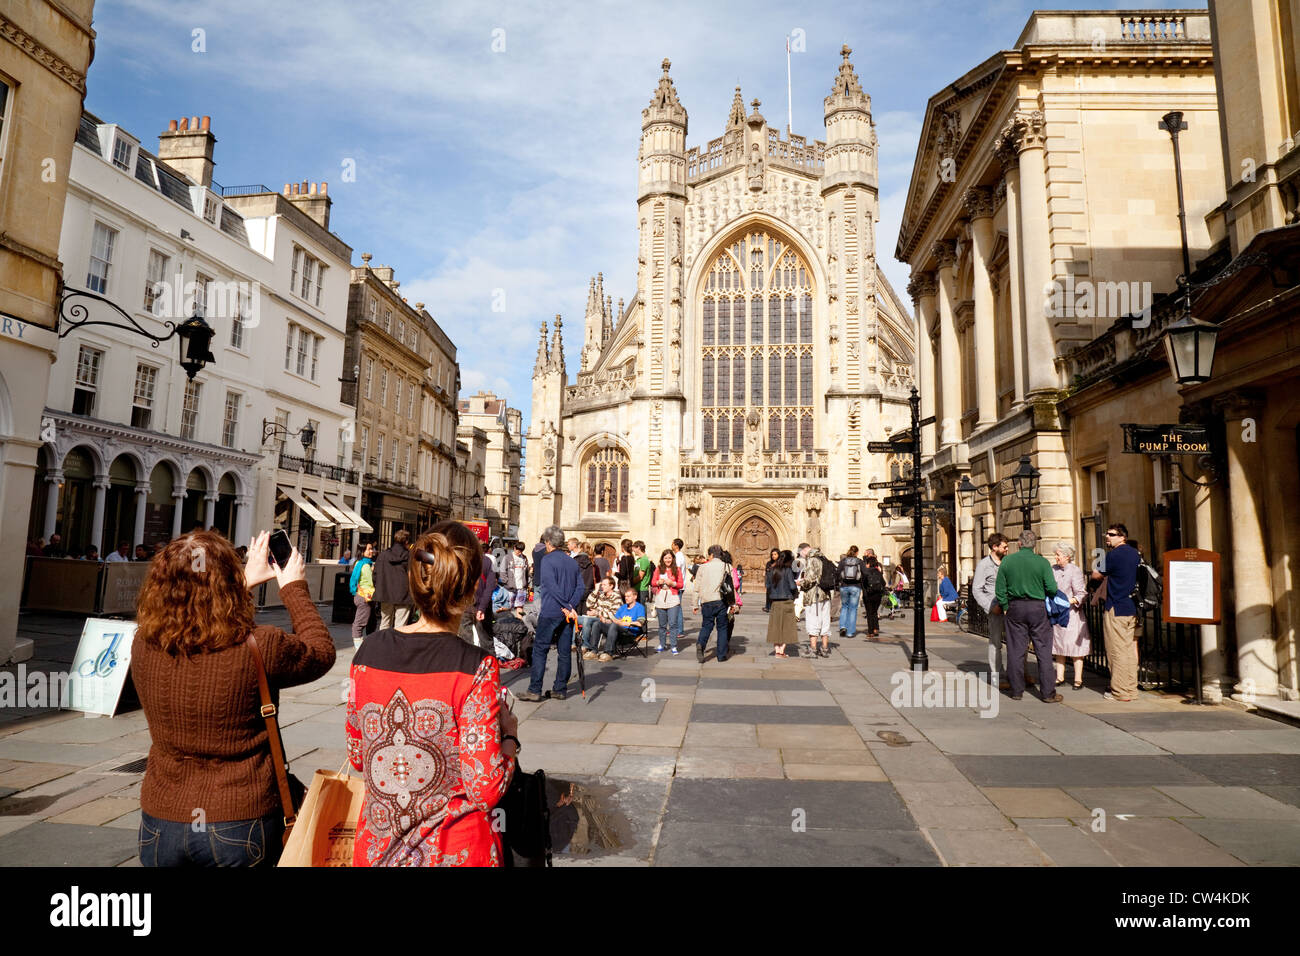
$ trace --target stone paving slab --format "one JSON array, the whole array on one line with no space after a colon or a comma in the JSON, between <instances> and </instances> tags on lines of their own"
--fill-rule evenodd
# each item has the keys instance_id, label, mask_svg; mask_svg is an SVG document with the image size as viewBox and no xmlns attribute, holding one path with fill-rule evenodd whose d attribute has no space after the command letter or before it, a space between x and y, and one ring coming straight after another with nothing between
<instances>
[{"instance_id":1,"label":"stone paving slab","mask_svg":"<svg viewBox=\"0 0 1300 956\"><path fill-rule=\"evenodd\" d=\"M1198 816L1212 818L1270 820L1300 822L1300 807L1290 805L1248 787L1203 787L1165 786L1157 788L1168 797L1188 808Z\"/></svg>"},{"instance_id":2,"label":"stone paving slab","mask_svg":"<svg viewBox=\"0 0 1300 956\"><path fill-rule=\"evenodd\" d=\"M1069 820L1054 820L1018 819L1014 821L1021 829L1057 866L1080 867L1114 867L1119 865L1090 835L1087 829L1073 825Z\"/></svg>"},{"instance_id":3,"label":"stone paving slab","mask_svg":"<svg viewBox=\"0 0 1300 956\"><path fill-rule=\"evenodd\" d=\"M684 778L783 779L784 775L779 750L762 748L720 747L695 747L682 750L678 758L675 774L679 783Z\"/></svg>"},{"instance_id":4,"label":"stone paving slab","mask_svg":"<svg viewBox=\"0 0 1300 956\"><path fill-rule=\"evenodd\" d=\"M1133 713L1121 711L1095 714L1097 718L1126 732L1141 734L1168 731L1192 732L1197 731L1263 730L1285 729L1275 721L1223 708L1184 707L1180 710ZM1300 738L1300 728L1291 728L1288 732Z\"/></svg>"},{"instance_id":5,"label":"stone paving slab","mask_svg":"<svg viewBox=\"0 0 1300 956\"><path fill-rule=\"evenodd\" d=\"M105 717L85 717L77 721L48 724L14 734L6 738L6 742L27 742L73 744L97 744L147 729L148 725L142 713L130 714L113 718Z\"/></svg>"},{"instance_id":6,"label":"stone paving slab","mask_svg":"<svg viewBox=\"0 0 1300 956\"><path fill-rule=\"evenodd\" d=\"M119 828L52 823L37 821L7 834L0 841L0 867L15 866L56 866L101 867L116 866L138 855L138 836L136 832Z\"/></svg>"},{"instance_id":7,"label":"stone paving slab","mask_svg":"<svg viewBox=\"0 0 1300 956\"><path fill-rule=\"evenodd\" d=\"M1218 847L1185 825L1199 822L1195 820L1178 821L1162 818L1140 817L1125 821L1108 814L1106 831L1096 833L1086 831L1089 838L1122 866L1139 867L1229 867L1242 866L1243 862L1230 853Z\"/></svg>"},{"instance_id":8,"label":"stone paving slab","mask_svg":"<svg viewBox=\"0 0 1300 956\"><path fill-rule=\"evenodd\" d=\"M757 725L742 723L712 723L693 721L687 726L683 747L687 749L698 747L721 747L734 746L740 748L758 748Z\"/></svg>"},{"instance_id":9,"label":"stone paving slab","mask_svg":"<svg viewBox=\"0 0 1300 956\"><path fill-rule=\"evenodd\" d=\"M604 728L605 724L599 721L555 720L534 718L520 722L519 727L520 743L589 743L595 740L597 736Z\"/></svg>"},{"instance_id":10,"label":"stone paving slab","mask_svg":"<svg viewBox=\"0 0 1300 956\"><path fill-rule=\"evenodd\" d=\"M981 792L1006 816L1018 819L1029 818L1083 818L1089 815L1090 810L1074 798L1058 788L1044 787L984 787Z\"/></svg>"},{"instance_id":11,"label":"stone paving slab","mask_svg":"<svg viewBox=\"0 0 1300 956\"><path fill-rule=\"evenodd\" d=\"M783 766L787 779L813 780L864 781L887 782L887 778L883 770L877 765L813 763L796 763L785 760Z\"/></svg>"},{"instance_id":12,"label":"stone paving slab","mask_svg":"<svg viewBox=\"0 0 1300 956\"><path fill-rule=\"evenodd\" d=\"M790 827L749 827L715 823L690 823L673 820L665 823L660 835L654 861L655 866L846 866L935 866L940 864L926 839L916 830L810 830L802 833L791 832Z\"/></svg>"},{"instance_id":13,"label":"stone paving slab","mask_svg":"<svg viewBox=\"0 0 1300 956\"><path fill-rule=\"evenodd\" d=\"M0 786L13 791L20 791L76 772L81 768L77 765L31 762L7 761L8 769L0 772Z\"/></svg>"},{"instance_id":14,"label":"stone paving slab","mask_svg":"<svg viewBox=\"0 0 1300 956\"><path fill-rule=\"evenodd\" d=\"M825 707L839 709L836 701L830 693L820 690L777 690L775 694L777 702L780 706Z\"/></svg>"},{"instance_id":15,"label":"stone paving slab","mask_svg":"<svg viewBox=\"0 0 1300 956\"><path fill-rule=\"evenodd\" d=\"M924 732L925 736L946 754L1022 755L1054 755L1056 751L1027 731L1010 727L1005 728L990 726L986 728L956 729L941 729L927 728Z\"/></svg>"},{"instance_id":16,"label":"stone paving slab","mask_svg":"<svg viewBox=\"0 0 1300 956\"><path fill-rule=\"evenodd\" d=\"M21 761L69 764L81 767L87 767L109 760L132 749L132 744L123 738L96 744L68 744L47 742L19 741L10 736L0 739L0 757Z\"/></svg>"},{"instance_id":17,"label":"stone paving slab","mask_svg":"<svg viewBox=\"0 0 1300 956\"><path fill-rule=\"evenodd\" d=\"M548 775L563 774L603 775L617 754L617 747L610 745L559 743L537 743L525 746L527 754L525 766L545 769Z\"/></svg>"},{"instance_id":18,"label":"stone paving slab","mask_svg":"<svg viewBox=\"0 0 1300 956\"><path fill-rule=\"evenodd\" d=\"M991 806L988 800L979 789L963 779L960 781L944 782L891 779L891 783L909 807L928 805L941 806Z\"/></svg>"},{"instance_id":19,"label":"stone paving slab","mask_svg":"<svg viewBox=\"0 0 1300 956\"><path fill-rule=\"evenodd\" d=\"M924 752L913 752L914 748L871 747L872 753L891 781L942 782L955 783L964 779L961 773L947 757L931 755Z\"/></svg>"},{"instance_id":20,"label":"stone paving slab","mask_svg":"<svg viewBox=\"0 0 1300 956\"><path fill-rule=\"evenodd\" d=\"M1181 821L1185 826L1246 863L1251 865L1300 866L1300 822L1271 820L1213 819L1191 819Z\"/></svg>"},{"instance_id":21,"label":"stone paving slab","mask_svg":"<svg viewBox=\"0 0 1300 956\"><path fill-rule=\"evenodd\" d=\"M1220 731L1136 731L1130 739L1140 738L1170 753L1183 754L1249 754L1272 753L1300 753L1300 735L1284 730L1251 731L1224 730Z\"/></svg>"},{"instance_id":22,"label":"stone paving slab","mask_svg":"<svg viewBox=\"0 0 1300 956\"><path fill-rule=\"evenodd\" d=\"M627 723L607 723L596 739L598 744L680 747L685 733L685 724L677 725L643 725Z\"/></svg>"},{"instance_id":23,"label":"stone paving slab","mask_svg":"<svg viewBox=\"0 0 1300 956\"><path fill-rule=\"evenodd\" d=\"M861 738L851 726L819 725L810 724L804 725L758 723L756 728L759 747L773 748L800 748L830 750L842 749L855 750L862 749Z\"/></svg>"},{"instance_id":24,"label":"stone paving slab","mask_svg":"<svg viewBox=\"0 0 1300 956\"><path fill-rule=\"evenodd\" d=\"M717 677L710 675L699 680L699 692L714 690L728 690L737 691L750 690L774 692L780 690L806 690L817 687L815 679L794 679L783 677L761 678L745 678Z\"/></svg>"},{"instance_id":25,"label":"stone paving slab","mask_svg":"<svg viewBox=\"0 0 1300 956\"><path fill-rule=\"evenodd\" d=\"M754 705L697 704L692 711L692 720L714 723L743 723L827 725L848 725L849 721L839 707Z\"/></svg>"},{"instance_id":26,"label":"stone paving slab","mask_svg":"<svg viewBox=\"0 0 1300 956\"><path fill-rule=\"evenodd\" d=\"M784 763L808 764L877 766L877 762L866 749L824 749L796 747L781 747L781 755Z\"/></svg>"},{"instance_id":27,"label":"stone paving slab","mask_svg":"<svg viewBox=\"0 0 1300 956\"><path fill-rule=\"evenodd\" d=\"M1168 796L1163 790L1152 787L1073 787L1067 789L1067 793L1089 810L1080 817L1087 818L1093 809L1099 808L1104 809L1109 819L1121 814L1132 815L1136 817L1194 817L1199 815L1194 810Z\"/></svg>"},{"instance_id":28,"label":"stone paving slab","mask_svg":"<svg viewBox=\"0 0 1300 956\"><path fill-rule=\"evenodd\" d=\"M531 719L612 722L654 724L658 722L668 701L661 698L651 701L641 701L638 687L636 698L629 700L626 696L616 697L601 692L599 696L593 696L590 692L586 702L578 695L575 682L566 701L551 699L543 701L534 712ZM520 689L526 689L526 683Z\"/></svg>"},{"instance_id":29,"label":"stone paving slab","mask_svg":"<svg viewBox=\"0 0 1300 956\"><path fill-rule=\"evenodd\" d=\"M1300 807L1300 786L1261 785L1255 788L1261 792L1291 806Z\"/></svg>"},{"instance_id":30,"label":"stone paving slab","mask_svg":"<svg viewBox=\"0 0 1300 956\"><path fill-rule=\"evenodd\" d=\"M916 829L900 797L889 783L867 782L764 780L740 782L725 779L675 780L669 799L665 821L702 823L719 822L746 827L770 827L788 831L797 818L809 830L895 830Z\"/></svg>"},{"instance_id":31,"label":"stone paving slab","mask_svg":"<svg viewBox=\"0 0 1300 956\"><path fill-rule=\"evenodd\" d=\"M973 783L981 787L1045 786L1052 787L1093 786L1104 785L1113 786L1206 785L1212 782L1209 777L1183 762L1197 758L1162 756L1068 756L1046 757L960 756L951 757L956 767Z\"/></svg>"},{"instance_id":32,"label":"stone paving slab","mask_svg":"<svg viewBox=\"0 0 1300 956\"><path fill-rule=\"evenodd\" d=\"M656 756L643 754L627 753L622 748L609 766L608 776L615 778L623 778L667 780L673 777L677 761L676 750L670 756Z\"/></svg>"},{"instance_id":33,"label":"stone paving slab","mask_svg":"<svg viewBox=\"0 0 1300 956\"><path fill-rule=\"evenodd\" d=\"M701 688L696 692L694 700L697 705L766 705L773 706L777 704L776 691L749 689L722 690L709 688ZM751 683L762 683L760 680Z\"/></svg>"},{"instance_id":34,"label":"stone paving slab","mask_svg":"<svg viewBox=\"0 0 1300 956\"><path fill-rule=\"evenodd\" d=\"M80 806L49 817L47 822L78 824L97 826L105 824L139 808L139 801L115 796L107 796L89 802Z\"/></svg>"},{"instance_id":35,"label":"stone paving slab","mask_svg":"<svg viewBox=\"0 0 1300 956\"><path fill-rule=\"evenodd\" d=\"M926 832L934 844L945 864L950 866L1047 866L1051 861L1023 832L979 829L928 828Z\"/></svg>"},{"instance_id":36,"label":"stone paving slab","mask_svg":"<svg viewBox=\"0 0 1300 956\"><path fill-rule=\"evenodd\" d=\"M1203 783L1207 780L1225 786L1300 786L1300 756L1290 755L1178 755L1170 759L1207 779L1200 781L1185 781L1190 784ZM1184 781L1168 780L1163 782L1176 784Z\"/></svg>"},{"instance_id":37,"label":"stone paving slab","mask_svg":"<svg viewBox=\"0 0 1300 956\"><path fill-rule=\"evenodd\" d=\"M1015 825L1004 814L994 807L985 805L949 806L926 804L909 804L909 810L918 825L923 828L941 828L953 830L973 829L996 830L1008 830L1015 829Z\"/></svg>"},{"instance_id":38,"label":"stone paving slab","mask_svg":"<svg viewBox=\"0 0 1300 956\"><path fill-rule=\"evenodd\" d=\"M1048 729L1030 728L1029 733L1041 740L1055 750L1066 755L1164 755L1164 750L1152 743L1143 741L1121 731L1095 727L1087 729Z\"/></svg>"}]
</instances>

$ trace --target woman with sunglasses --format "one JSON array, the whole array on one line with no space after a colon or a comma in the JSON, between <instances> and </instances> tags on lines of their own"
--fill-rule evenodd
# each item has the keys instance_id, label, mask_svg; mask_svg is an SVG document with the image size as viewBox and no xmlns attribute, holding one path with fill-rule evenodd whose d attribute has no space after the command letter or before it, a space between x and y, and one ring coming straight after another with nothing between
<instances>
[{"instance_id":1,"label":"woman with sunglasses","mask_svg":"<svg viewBox=\"0 0 1300 956\"><path fill-rule=\"evenodd\" d=\"M519 748L516 717L501 706L498 663L493 653L466 643L457 636L463 613L472 606L482 567L482 549L475 535L460 522L444 521L416 540L408 570L410 592L421 613L416 623L380 630L368 637L353 658L346 730L351 765L364 775L366 792L357 826L353 862L355 866L501 866L502 844L489 816L509 786Z\"/></svg>"}]
</instances>

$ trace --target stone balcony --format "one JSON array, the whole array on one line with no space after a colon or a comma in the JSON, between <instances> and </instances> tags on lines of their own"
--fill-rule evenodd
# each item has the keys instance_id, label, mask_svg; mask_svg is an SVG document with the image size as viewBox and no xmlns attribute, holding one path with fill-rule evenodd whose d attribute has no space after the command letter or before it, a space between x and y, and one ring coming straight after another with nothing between
<instances>
[{"instance_id":1,"label":"stone balcony","mask_svg":"<svg viewBox=\"0 0 1300 956\"><path fill-rule=\"evenodd\" d=\"M699 459L684 461L681 466L681 482L686 483L706 482L711 485L734 483L738 485L749 484L760 481L766 483L795 484L811 483L824 484L828 477L829 457L826 449L790 453L765 451L759 454L757 461L748 461L743 453L719 452L703 454Z\"/></svg>"}]
</instances>

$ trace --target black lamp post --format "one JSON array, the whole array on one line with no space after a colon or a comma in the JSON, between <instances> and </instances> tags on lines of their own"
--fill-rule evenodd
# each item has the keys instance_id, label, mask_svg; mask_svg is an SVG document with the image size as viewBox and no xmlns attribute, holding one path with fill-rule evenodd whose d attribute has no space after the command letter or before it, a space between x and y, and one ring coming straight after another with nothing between
<instances>
[{"instance_id":1,"label":"black lamp post","mask_svg":"<svg viewBox=\"0 0 1300 956\"><path fill-rule=\"evenodd\" d=\"M1038 497L1041 472L1032 465L1029 456L1021 456L1017 469L1009 477L1012 492L1018 500L1022 518L1022 527L1027 529L1030 524L1032 509ZM963 508L970 508L978 497L982 501L990 497L993 490L1001 485L1000 481L981 486L974 485L966 473L955 489Z\"/></svg>"},{"instance_id":2,"label":"black lamp post","mask_svg":"<svg viewBox=\"0 0 1300 956\"><path fill-rule=\"evenodd\" d=\"M160 337L146 329L132 316L110 299L87 291L65 289L60 302L58 338L62 339L76 329L91 325L102 325L150 338L153 348L176 336L180 343L180 363L190 380L207 365L215 363L215 358L210 349L210 343L216 332L199 313L197 307L190 318L180 323L166 321L162 324L173 331ZM87 302L105 305L120 316L120 320L92 318Z\"/></svg>"},{"instance_id":3,"label":"black lamp post","mask_svg":"<svg viewBox=\"0 0 1300 956\"><path fill-rule=\"evenodd\" d=\"M274 437L282 437L287 438L294 435L298 436L302 444L305 456L310 455L310 448L314 441L315 431L309 423L298 430L291 430L275 421L264 419L263 426L262 443L264 444Z\"/></svg>"}]
</instances>

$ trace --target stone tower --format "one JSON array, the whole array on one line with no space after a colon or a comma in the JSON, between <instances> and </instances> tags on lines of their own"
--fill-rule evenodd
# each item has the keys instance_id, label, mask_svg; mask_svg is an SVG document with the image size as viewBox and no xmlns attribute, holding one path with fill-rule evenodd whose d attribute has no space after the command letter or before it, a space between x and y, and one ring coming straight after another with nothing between
<instances>
[{"instance_id":1,"label":"stone tower","mask_svg":"<svg viewBox=\"0 0 1300 956\"><path fill-rule=\"evenodd\" d=\"M841 51L842 61L825 104L826 147L821 192L829 239L826 260L829 288L829 341L832 352L830 387L826 394L825 412L828 421L841 424L846 455L837 464L836 482L850 498L864 494L870 477L864 465L867 440L863 422L879 421L877 376L876 267L874 234L879 205L875 132L870 115L870 98L862 89L849 58L852 51L846 44ZM878 408L864 409L864 405L876 404Z\"/></svg>"},{"instance_id":2,"label":"stone tower","mask_svg":"<svg viewBox=\"0 0 1300 956\"><path fill-rule=\"evenodd\" d=\"M638 202L639 249L638 290L641 301L641 338L646 357L643 375L638 375L633 397L649 398L646 444L648 452L644 492L649 500L664 499L658 507L668 527L675 527L675 501L685 405L681 384L682 299L683 291L683 226L687 193L686 146L688 118L669 76L670 60L662 60L662 76L648 106L642 112L642 133L639 153Z\"/></svg>"}]
</instances>

